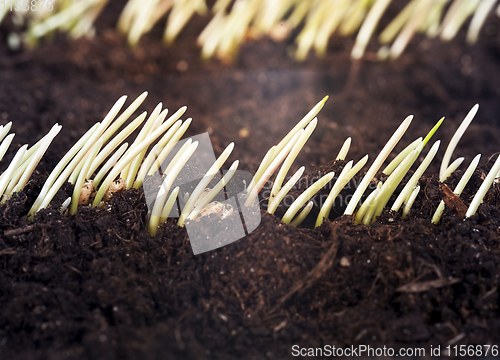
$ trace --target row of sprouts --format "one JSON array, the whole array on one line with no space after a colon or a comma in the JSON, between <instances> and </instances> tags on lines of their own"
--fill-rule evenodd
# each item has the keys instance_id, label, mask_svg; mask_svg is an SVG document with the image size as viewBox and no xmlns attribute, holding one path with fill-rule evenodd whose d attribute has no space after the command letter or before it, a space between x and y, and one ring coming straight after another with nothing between
<instances>
[{"instance_id":1,"label":"row of sprouts","mask_svg":"<svg viewBox=\"0 0 500 360\"><path fill-rule=\"evenodd\" d=\"M307 0L217 0L210 10L204 0L128 0L124 5L117 24L118 30L126 36L129 44L134 47L143 35L149 32L156 23L166 18L163 40L166 44L171 44L194 15L211 16L211 20L199 35L198 40L203 58L217 57L225 61L231 61L246 40L268 36L277 41L283 40L298 32L294 57L301 62L313 49L319 57L325 54L330 40L333 36L357 36L351 55L354 60L362 58L369 42L377 30L381 19L396 2L389 0ZM431 38L440 37L444 42L453 39L466 21L471 18L466 37L468 44L475 43L489 14L495 10L500 15L500 7L495 0L409 0L398 14L383 28L379 30L378 40L381 45L377 53L378 59L395 58L400 56L416 33L422 33ZM10 47L19 47L23 40L31 45L55 31L67 31L72 38L95 35L94 23L110 0L38 0L34 6L28 1L12 2L14 22L23 27L28 23L27 33L22 37L14 33L9 36ZM10 10L7 4L0 11L0 21Z\"/></svg>"},{"instance_id":2,"label":"row of sprouts","mask_svg":"<svg viewBox=\"0 0 500 360\"><path fill-rule=\"evenodd\" d=\"M145 112L133 116L147 96L146 91L123 110L127 97L123 96L113 105L103 120L90 128L62 158L47 178L28 214L31 219L42 209L47 208L61 187L67 182L73 185L73 195L62 204L61 212L74 215L80 206L103 207L115 194L131 188L139 189L147 177L161 173L161 184L149 208L147 229L152 236L156 235L159 226L169 218L181 195L175 181L198 147L199 142L190 138L179 144L192 119L180 120L187 108L181 108L169 116L168 110L159 103L149 115ZM414 140L401 151L379 172L412 123L413 116L408 116L400 125L362 176L361 172L368 161L368 154L357 161L347 160L352 138L346 139L335 160L346 162L334 183L335 172L328 172L296 196L290 206L285 207L281 220L284 224L298 226L308 217L314 206L313 197L328 185L331 190L320 206L314 225L321 226L330 215L336 199L349 183L356 177L360 180L343 214L353 216L355 224L373 224L388 206L392 212L401 212L403 220L407 217L421 190L419 181L436 156L441 142L436 140L427 151L426 146L443 123L444 117L425 135ZM283 139L266 153L251 182L245 186L244 206L255 205L262 197L264 185L272 181L272 187L263 207L273 215L306 173L303 165L290 176L290 170L300 152L318 125L318 114L329 97L325 97L309 111ZM213 186L214 181L234 149L234 143L230 143L209 168L190 193L182 194L184 202L176 222L180 226L195 219L214 204L213 200L223 191L240 164L236 159L223 177ZM57 123L46 135L30 148L26 144L19 149L6 169L0 176L0 201L4 202L16 192L23 190L36 167L61 128ZM479 109L477 103L467 115L449 142L440 165L439 182L444 183L465 160L462 156L452 161L453 152ZM500 177L500 155L484 179L467 209L465 218L474 215L489 189ZM480 153L470 163L453 191L459 197L479 165ZM0 160L4 157L12 142L14 134L7 135L12 127L10 123L0 127ZM431 220L433 224L438 224L445 208L445 201L440 201ZM126 141L136 129L139 133L130 145ZM375 185L373 190L366 195L369 185ZM424 150L427 154L419 161Z\"/></svg>"}]
</instances>

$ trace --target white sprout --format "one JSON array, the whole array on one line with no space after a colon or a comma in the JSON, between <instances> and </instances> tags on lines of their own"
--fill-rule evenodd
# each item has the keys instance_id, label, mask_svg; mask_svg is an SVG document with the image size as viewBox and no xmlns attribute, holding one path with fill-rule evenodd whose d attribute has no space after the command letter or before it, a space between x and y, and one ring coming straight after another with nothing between
<instances>
[{"instance_id":1,"label":"white sprout","mask_svg":"<svg viewBox=\"0 0 500 360\"><path fill-rule=\"evenodd\" d=\"M344 161L349 151L351 143L351 137L348 137L343 144L336 158L336 160L339 160Z\"/></svg>"},{"instance_id":2,"label":"white sprout","mask_svg":"<svg viewBox=\"0 0 500 360\"><path fill-rule=\"evenodd\" d=\"M362 204L356 213L354 219L354 224L357 225L364 221L365 215L367 219L368 223L370 222L376 207L376 201L377 197L380 192L384 182L379 182L376 187L374 191L371 192Z\"/></svg>"},{"instance_id":3,"label":"white sprout","mask_svg":"<svg viewBox=\"0 0 500 360\"><path fill-rule=\"evenodd\" d=\"M369 12L359 31L353 48L351 52L351 57L356 60L361 59L364 53L366 47L375 29L375 28L386 9L389 4L390 4L391 0L376 0Z\"/></svg>"},{"instance_id":4,"label":"white sprout","mask_svg":"<svg viewBox=\"0 0 500 360\"><path fill-rule=\"evenodd\" d=\"M61 214L64 214L67 210L70 204L71 204L72 198L70 197L68 197L63 203L61 206L60 211Z\"/></svg>"},{"instance_id":5,"label":"white sprout","mask_svg":"<svg viewBox=\"0 0 500 360\"><path fill-rule=\"evenodd\" d=\"M329 97L325 96L322 100L315 105L295 126L280 142L276 147L275 153L277 157L277 155L289 142L295 135L298 131L305 128L316 116L323 107Z\"/></svg>"},{"instance_id":6,"label":"white sprout","mask_svg":"<svg viewBox=\"0 0 500 360\"><path fill-rule=\"evenodd\" d=\"M180 127L182 124L182 120L177 120L171 127L162 137L159 141L151 150L146 158L143 162L140 169L134 184L134 188L139 189L153 164L161 154L159 153L164 151L167 146L171 150L175 145L178 140L179 140L183 133L182 131L176 136Z\"/></svg>"},{"instance_id":7,"label":"white sprout","mask_svg":"<svg viewBox=\"0 0 500 360\"><path fill-rule=\"evenodd\" d=\"M408 215L420 190L420 186L417 186L411 193L405 206L403 209L402 217L403 221Z\"/></svg>"},{"instance_id":8,"label":"white sprout","mask_svg":"<svg viewBox=\"0 0 500 360\"><path fill-rule=\"evenodd\" d=\"M291 221L289 225L296 227L300 225L305 219L310 212L313 207L313 201L310 201L302 210L299 214L295 219Z\"/></svg>"},{"instance_id":9,"label":"white sprout","mask_svg":"<svg viewBox=\"0 0 500 360\"><path fill-rule=\"evenodd\" d=\"M465 172L462 176L459 182L453 191L455 195L460 196L462 192L472 176L479 163L481 155L479 153L473 160ZM440 219L445 208L445 204L444 201L441 201L432 218L431 222L436 225L439 223Z\"/></svg>"},{"instance_id":10,"label":"white sprout","mask_svg":"<svg viewBox=\"0 0 500 360\"><path fill-rule=\"evenodd\" d=\"M95 177L93 181L94 181L94 186L98 186L104 177L112 167L114 167L125 152L126 151L128 147L128 143L124 143L118 150L114 152L112 156L109 159L101 168ZM96 161L95 162L95 159L92 165L93 167ZM102 153L100 152L98 156ZM89 169L89 172L91 175L90 171Z\"/></svg>"},{"instance_id":11,"label":"white sprout","mask_svg":"<svg viewBox=\"0 0 500 360\"><path fill-rule=\"evenodd\" d=\"M42 202L45 198L48 192L52 186L66 166L71 160L79 151L83 146L89 139L100 125L100 123L98 122L82 136L78 142L71 148L59 162L47 179L42 188L35 202L29 212L30 219L39 209Z\"/></svg>"},{"instance_id":12,"label":"white sprout","mask_svg":"<svg viewBox=\"0 0 500 360\"><path fill-rule=\"evenodd\" d=\"M103 140L101 137L97 142L91 149L87 156L86 161L85 159L84 165L76 181L74 188L72 199L71 207L69 213L71 215L75 214L77 211L80 199L80 195L82 191L82 188L84 184L86 179L86 175L88 172L92 163L95 159L103 144Z\"/></svg>"},{"instance_id":13,"label":"white sprout","mask_svg":"<svg viewBox=\"0 0 500 360\"><path fill-rule=\"evenodd\" d=\"M486 19L488 14L493 8L498 0L482 0L478 6L473 16L468 30L467 37L467 41L470 45L476 43L479 35L480 30Z\"/></svg>"},{"instance_id":14,"label":"white sprout","mask_svg":"<svg viewBox=\"0 0 500 360\"><path fill-rule=\"evenodd\" d=\"M296 171L296 172L280 190L276 196L268 203L268 210L267 208L268 213L273 214L283 199L288 193L299 179L302 175L305 169L305 167L303 166Z\"/></svg>"},{"instance_id":15,"label":"white sprout","mask_svg":"<svg viewBox=\"0 0 500 360\"><path fill-rule=\"evenodd\" d=\"M335 174L334 172L330 172L322 177L302 193L291 205L285 213L282 219L282 223L289 224L296 214L304 204L322 188L327 184L328 184Z\"/></svg>"},{"instance_id":16,"label":"white sprout","mask_svg":"<svg viewBox=\"0 0 500 360\"><path fill-rule=\"evenodd\" d=\"M386 167L382 172L386 175L390 175L396 168L406 157L410 152L418 148L421 143L423 142L423 138L421 137L414 141L410 144L397 155Z\"/></svg>"},{"instance_id":17,"label":"white sprout","mask_svg":"<svg viewBox=\"0 0 500 360\"><path fill-rule=\"evenodd\" d=\"M443 177L438 180L442 183L452 174L456 171L456 170L463 162L465 158L463 157L459 157L451 164L448 167L443 175Z\"/></svg>"},{"instance_id":18,"label":"white sprout","mask_svg":"<svg viewBox=\"0 0 500 360\"><path fill-rule=\"evenodd\" d=\"M352 168L353 161L352 160L345 166L331 190L318 215L315 225L315 228L319 226L323 223L324 219L329 217L331 209L333 205L336 198L347 184L361 169L368 161L368 155L366 155Z\"/></svg>"},{"instance_id":19,"label":"white sprout","mask_svg":"<svg viewBox=\"0 0 500 360\"><path fill-rule=\"evenodd\" d=\"M148 230L151 236L155 236L157 232L159 223L161 219L162 213L165 203L166 198L173 183L181 170L192 155L196 149L198 145L198 141L195 141L184 151L182 155L179 159L175 164L170 172L166 176L159 191L154 205L152 210L148 225Z\"/></svg>"},{"instance_id":20,"label":"white sprout","mask_svg":"<svg viewBox=\"0 0 500 360\"><path fill-rule=\"evenodd\" d=\"M272 187L270 197L271 202L276 195L279 191L288 172L291 166L299 153L302 149L306 142L309 138L317 125L317 117L308 124L288 155L287 156L277 175Z\"/></svg>"},{"instance_id":21,"label":"white sprout","mask_svg":"<svg viewBox=\"0 0 500 360\"><path fill-rule=\"evenodd\" d=\"M248 194L248 196L244 206L250 206L254 202L258 195L258 194L264 185L272 175L291 150L294 145L298 140L304 131L303 129L300 129L277 155L273 160L269 166L265 171L259 180L251 189ZM277 149L274 150L277 151Z\"/></svg>"},{"instance_id":22,"label":"white sprout","mask_svg":"<svg viewBox=\"0 0 500 360\"><path fill-rule=\"evenodd\" d=\"M390 210L399 211L402 204L408 200L412 193L419 180L434 158L439 148L440 139L433 144L427 155L405 186L395 201Z\"/></svg>"},{"instance_id":23,"label":"white sprout","mask_svg":"<svg viewBox=\"0 0 500 360\"><path fill-rule=\"evenodd\" d=\"M411 123L413 116L411 115L405 119L392 136L386 144L373 163L357 188L350 201L349 202L344 214L348 215L352 215L364 192L381 166L392 150L399 141L404 134Z\"/></svg>"},{"instance_id":24,"label":"white sprout","mask_svg":"<svg viewBox=\"0 0 500 360\"><path fill-rule=\"evenodd\" d=\"M459 141L470 124L479 109L479 105L475 104L466 116L461 124L453 136L445 152L441 165L439 175L440 181L443 181L444 176L448 168L449 163L452 155Z\"/></svg>"},{"instance_id":25,"label":"white sprout","mask_svg":"<svg viewBox=\"0 0 500 360\"><path fill-rule=\"evenodd\" d=\"M12 126L12 122L9 122L9 123L5 125L1 125L0 128L0 141L2 141L8 133L10 130Z\"/></svg>"},{"instance_id":26,"label":"white sprout","mask_svg":"<svg viewBox=\"0 0 500 360\"><path fill-rule=\"evenodd\" d=\"M409 154L407 156L389 177L384 184L377 198L377 203L376 208L372 222L381 214L384 208L388 202L390 198L403 178L409 170L419 155L416 149Z\"/></svg>"},{"instance_id":27,"label":"white sprout","mask_svg":"<svg viewBox=\"0 0 500 360\"><path fill-rule=\"evenodd\" d=\"M96 158L91 165L87 174L87 177L90 177L97 169L108 156L133 132L145 119L147 114L144 112L140 115L110 141L98 154ZM104 137L100 137L104 140L105 142Z\"/></svg>"},{"instance_id":28,"label":"white sprout","mask_svg":"<svg viewBox=\"0 0 500 360\"><path fill-rule=\"evenodd\" d=\"M7 186L11 179L11 177L20 164L26 152L28 145L23 145L17 152L13 159L6 170L4 171L0 177L0 197L1 199L3 195Z\"/></svg>"},{"instance_id":29,"label":"white sprout","mask_svg":"<svg viewBox=\"0 0 500 360\"><path fill-rule=\"evenodd\" d=\"M194 207L196 202L202 193L207 187L216 174L218 174L220 169L230 155L234 148L234 143L230 143L215 162L210 168L207 172L203 178L198 184L185 204L179 217L178 224L179 226L183 226L185 220Z\"/></svg>"},{"instance_id":30,"label":"white sprout","mask_svg":"<svg viewBox=\"0 0 500 360\"><path fill-rule=\"evenodd\" d=\"M484 180L479 189L475 195L466 213L466 218L475 215L476 212L479 206L482 202L484 197L491 186L494 180L496 175L500 170L500 154Z\"/></svg>"},{"instance_id":31,"label":"white sprout","mask_svg":"<svg viewBox=\"0 0 500 360\"><path fill-rule=\"evenodd\" d=\"M10 146L15 135L16 134L10 134L3 140L0 146L0 161L2 160L5 154Z\"/></svg>"},{"instance_id":32,"label":"white sprout","mask_svg":"<svg viewBox=\"0 0 500 360\"><path fill-rule=\"evenodd\" d=\"M195 219L199 214L212 200L226 185L231 179L237 170L239 163L237 159L231 166L230 168L220 181L216 185L213 189L212 189L202 198L198 202L192 212L189 214L188 219L191 220Z\"/></svg>"},{"instance_id":33,"label":"white sprout","mask_svg":"<svg viewBox=\"0 0 500 360\"><path fill-rule=\"evenodd\" d=\"M154 131L145 138L144 140L132 147L132 145L128 150L107 176L100 187L94 199L93 207L98 207L105 193L111 184L115 179L132 160L145 149L160 136L170 127L170 122L165 122Z\"/></svg>"},{"instance_id":34,"label":"white sprout","mask_svg":"<svg viewBox=\"0 0 500 360\"><path fill-rule=\"evenodd\" d=\"M168 218L177 199L180 188L181 187L176 187L172 192L168 198L162 210L160 219L160 223L161 223L165 222Z\"/></svg>"}]
</instances>

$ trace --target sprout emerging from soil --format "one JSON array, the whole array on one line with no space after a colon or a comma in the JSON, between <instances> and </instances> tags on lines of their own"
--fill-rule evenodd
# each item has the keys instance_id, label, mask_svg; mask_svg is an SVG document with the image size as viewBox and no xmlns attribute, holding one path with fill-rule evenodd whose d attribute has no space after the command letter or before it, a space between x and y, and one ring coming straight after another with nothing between
<instances>
[{"instance_id":1,"label":"sprout emerging from soil","mask_svg":"<svg viewBox=\"0 0 500 360\"><path fill-rule=\"evenodd\" d=\"M325 55L330 38L337 33L343 36L352 36L357 32L356 40L350 56L355 60L363 58L370 39L377 30L380 20L393 4L392 0L337 0L298 1L294 0L270 1L217 0L210 10L204 0L130 0L124 4L117 25L118 30L126 36L129 44L135 46L143 35L149 32L155 24L167 17L163 40L167 45L172 43L195 14L212 16L210 21L197 38L203 58L217 57L226 62L232 61L245 40L268 36L278 42L290 37L296 28L301 28L296 39L297 47L295 58L300 61L304 60L312 48L319 57ZM382 45L378 52L378 59L395 58L400 56L416 33L423 33L432 38L438 36L444 41L452 40L468 18L472 17L467 34L467 43L474 44L488 15L492 13L497 0L454 0L449 7L450 0L409 0L404 8L380 33L379 41ZM84 36L91 37L95 34L94 23L109 0L48 0L40 3L38 7L29 6L29 11L16 12L15 16L26 18L20 22L28 24L28 29L23 37L12 33L8 43L13 47L19 47L22 40L31 45L56 31L64 31L74 38ZM8 12L6 5L0 19Z\"/></svg>"},{"instance_id":2,"label":"sprout emerging from soil","mask_svg":"<svg viewBox=\"0 0 500 360\"><path fill-rule=\"evenodd\" d=\"M20 148L7 168L0 177L0 192L1 202L3 203L15 193L24 189L36 167L46 152L51 143L60 131L62 126L55 124L49 132L49 133L28 150L26 144ZM6 137L4 136L10 131L12 123L10 123L5 126L0 127L0 139L4 139L0 147L1 160L10 146L15 134L11 134Z\"/></svg>"},{"instance_id":3,"label":"sprout emerging from soil","mask_svg":"<svg viewBox=\"0 0 500 360\"><path fill-rule=\"evenodd\" d=\"M74 185L73 195L62 204L61 213L75 214L79 207L91 203L95 208L111 200L115 194L132 187L139 188L146 176L155 174L188 128L192 119L179 120L186 110L184 106L167 118L168 111L158 104L144 124L148 114L144 112L119 131L147 97L147 93L143 93L117 117L125 103L126 96L121 97L113 106L103 120L90 128L63 157L47 179L29 213L31 219L37 211L48 206L63 184L68 181ZM350 200L344 214L352 215L369 184L377 181L377 186L362 203L354 217L354 223L372 224L384 209L425 146L442 124L444 119L440 119L424 138L420 137L404 148L382 172L389 176L382 182L375 178L383 164L407 130L414 118L410 115L401 124L383 148L360 182ZM291 191L305 172L305 166L300 167L286 183L286 177L297 156L318 125L317 115L326 102L326 96L276 145L267 152L252 181L246 188L245 207L254 204L264 186L281 166L274 180L267 202L267 212L274 214L283 200ZM229 213L225 205L213 200L226 186L237 170L239 162L235 160L229 169L213 188L208 187L234 150L234 143L230 143L190 194L183 195L186 205L182 208L177 224L182 227L186 221L197 221L198 217L216 213L224 218ZM179 195L180 187L172 188L181 171L198 147L198 142L188 138L163 171L164 177L153 206L148 215L148 230L152 237L157 234L159 225L167 220ZM0 193L3 203L15 192L23 189L40 160L62 127L57 124L29 150L27 144L20 148L0 178ZM295 226L302 224L314 206L313 196L332 181L335 173L330 171L299 194L284 212L281 222ZM440 140L434 144L394 201L390 211L399 211L403 205L402 218L406 219L420 191L419 181L439 150ZM325 218L329 218L335 200L348 183L360 172L369 159L367 154L354 165L353 159L346 163L332 187L316 218L315 227L322 225ZM478 110L477 103L469 112L448 145L440 169L441 183L454 172L465 158L459 158L449 165L453 151ZM481 185L467 210L463 209L466 218L474 215L483 199L500 172L500 155ZM479 163L480 154L471 163L454 190L454 195L459 196L472 176ZM4 156L15 134L8 135L11 123L0 127L0 155ZM347 138L335 160L342 161L347 157L352 139ZM433 224L438 223L446 205L441 200L432 219ZM130 147L123 141L141 125L141 130ZM445 195L452 191L444 187Z\"/></svg>"}]
</instances>

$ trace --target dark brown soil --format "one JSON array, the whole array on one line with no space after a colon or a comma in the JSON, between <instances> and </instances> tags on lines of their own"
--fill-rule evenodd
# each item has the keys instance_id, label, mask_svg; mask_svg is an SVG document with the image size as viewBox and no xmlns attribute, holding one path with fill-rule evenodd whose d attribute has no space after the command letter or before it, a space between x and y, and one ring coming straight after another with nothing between
<instances>
[{"instance_id":1,"label":"dark brown soil","mask_svg":"<svg viewBox=\"0 0 500 360\"><path fill-rule=\"evenodd\" d=\"M456 150L457 156L465 156L467 165L477 153L483 154L481 165L461 198L467 205L495 159L488 158L499 150L500 76L499 20L493 17L484 28L479 45L465 47L463 31L452 44L417 37L402 58L392 63L363 62L357 75L348 56L354 40L334 38L325 59L310 58L300 65L287 57L289 43L276 44L265 39L244 46L235 64L225 66L216 61L201 62L195 40L206 19L196 18L171 48L164 48L159 40L162 30L159 26L132 51L112 27L118 2L113 2L100 23L95 39L70 42L60 35L32 51L11 52L4 46L8 22L0 30L0 123L12 121L16 136L7 161L23 143L33 144L57 122L64 126L26 188L0 208L0 358L13 359L267 359L292 359L292 345L304 347L365 345L395 347L424 347L428 357L430 345L500 345L500 248L500 193L496 184L475 216L464 222L447 209L439 226L430 225L430 218L441 198L436 174L447 143L469 109L478 101L481 109ZM448 117L435 136L443 141L437 158L420 185L422 190L407 221L387 212L372 226L353 226L351 217L339 217L314 230L283 225L277 218L262 211L262 224L249 236L223 248L194 257L185 230L168 222L154 239L145 230L146 205L143 191L127 191L114 198L105 210L80 209L76 216L64 217L56 210L72 190L68 184L60 191L51 208L40 212L32 224L25 216L47 175L70 145L103 116L120 95L127 94L132 99L146 89L150 94L141 109L151 111L160 100L172 111L187 104L187 116L194 118L188 136L208 131L217 154L231 141L237 144L231 159L239 159L242 169L255 171L263 155L324 95L331 95L320 115L318 127L295 165L305 164L310 177L333 167L340 172L342 164L331 164L346 137L354 138L348 158L357 160L368 153L372 161L399 123L410 113L416 117L398 149L429 130L442 115ZM459 179L460 172L446 183L452 188ZM188 63L188 71L178 71L181 60ZM245 127L250 136L239 136Z\"/></svg>"}]
</instances>

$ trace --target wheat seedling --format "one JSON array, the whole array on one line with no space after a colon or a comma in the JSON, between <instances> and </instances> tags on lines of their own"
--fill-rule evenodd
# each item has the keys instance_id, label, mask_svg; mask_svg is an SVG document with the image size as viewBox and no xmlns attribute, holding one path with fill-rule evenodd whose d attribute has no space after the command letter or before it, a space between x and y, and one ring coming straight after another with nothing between
<instances>
[{"instance_id":1,"label":"wheat seedling","mask_svg":"<svg viewBox=\"0 0 500 360\"><path fill-rule=\"evenodd\" d=\"M349 202L344 214L348 215L352 215L356 207L368 185L378 171L381 166L392 150L399 141L404 134L411 123L413 116L411 115L405 119L392 136L386 144L375 160L362 180Z\"/></svg>"},{"instance_id":2,"label":"wheat seedling","mask_svg":"<svg viewBox=\"0 0 500 360\"><path fill-rule=\"evenodd\" d=\"M368 161L368 155L366 155L352 168L353 161L352 160L345 166L331 190L318 215L315 225L315 228L319 226L323 223L324 219L329 217L332 208L335 200L342 190L347 184L361 169Z\"/></svg>"},{"instance_id":3,"label":"wheat seedling","mask_svg":"<svg viewBox=\"0 0 500 360\"><path fill-rule=\"evenodd\" d=\"M482 202L484 197L489 189L493 183L497 173L500 171L500 154L484 180L479 189L475 195L466 213L466 218L475 215L476 212L479 206Z\"/></svg>"},{"instance_id":4,"label":"wheat seedling","mask_svg":"<svg viewBox=\"0 0 500 360\"><path fill-rule=\"evenodd\" d=\"M185 143L190 145L185 149L181 148L178 152L182 154L176 162L172 161L174 164L171 170L167 174L157 195L156 200L151 213L148 225L148 230L151 236L155 236L162 216L162 211L165 205L165 200L172 185L182 168L192 155L198 146L198 142L190 143L190 139Z\"/></svg>"},{"instance_id":5,"label":"wheat seedling","mask_svg":"<svg viewBox=\"0 0 500 360\"><path fill-rule=\"evenodd\" d=\"M459 182L453 191L455 195L460 196L462 192L472 176L479 163L481 155L479 153L473 160L465 172L462 176ZM445 208L445 204L444 201L441 201L436 210L431 220L432 223L436 225L438 224L441 218L443 212Z\"/></svg>"},{"instance_id":6,"label":"wheat seedling","mask_svg":"<svg viewBox=\"0 0 500 360\"><path fill-rule=\"evenodd\" d=\"M403 220L406 219L409 213L420 190L420 186L418 186L414 188L410 195L404 208L403 209L402 218Z\"/></svg>"},{"instance_id":7,"label":"wheat seedling","mask_svg":"<svg viewBox=\"0 0 500 360\"><path fill-rule=\"evenodd\" d=\"M334 172L330 172L322 177L302 193L291 205L285 213L282 219L282 223L289 224L300 209L308 200L322 188L327 184L328 184L335 174Z\"/></svg>"},{"instance_id":8,"label":"wheat seedling","mask_svg":"<svg viewBox=\"0 0 500 360\"><path fill-rule=\"evenodd\" d=\"M229 156L234 148L234 143L230 143L215 162L210 168L207 172L203 178L198 184L185 204L180 215L178 222L178 226L183 226L185 220L189 214L193 209L195 204L202 193L206 188L210 182L218 172Z\"/></svg>"}]
</instances>

